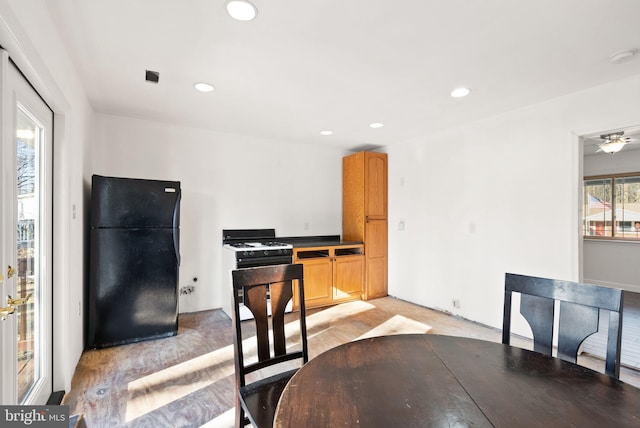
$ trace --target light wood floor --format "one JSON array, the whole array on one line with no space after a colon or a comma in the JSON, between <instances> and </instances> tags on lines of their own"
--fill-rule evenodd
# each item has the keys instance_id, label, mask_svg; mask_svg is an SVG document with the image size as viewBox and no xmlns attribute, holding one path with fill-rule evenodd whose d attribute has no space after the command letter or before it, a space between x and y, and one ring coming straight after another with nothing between
<instances>
[{"instance_id":1,"label":"light wood floor","mask_svg":"<svg viewBox=\"0 0 640 428\"><path fill-rule=\"evenodd\" d=\"M71 389L62 402L70 406L71 413L83 413L88 428L103 427L229 427L233 425L234 387L234 374L231 321L220 309L180 315L178 336L106 349L87 351L83 353L74 376ZM500 331L393 298L388 297L365 302L359 301L322 309L309 310L307 316L308 339L311 358L330 348L352 340L369 336L404 333L427 333L471 337L498 342L502 339ZM623 381L640 386L640 377L636 371L623 368L621 375ZM579 363L603 372L604 364L598 359L581 357ZM530 342L517 338L515 344L530 349Z\"/></svg>"}]
</instances>

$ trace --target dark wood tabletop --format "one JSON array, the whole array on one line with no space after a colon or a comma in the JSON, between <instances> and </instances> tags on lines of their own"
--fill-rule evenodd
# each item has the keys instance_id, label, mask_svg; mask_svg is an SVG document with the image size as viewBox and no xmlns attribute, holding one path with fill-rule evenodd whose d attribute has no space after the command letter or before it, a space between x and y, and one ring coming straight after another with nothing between
<instances>
[{"instance_id":1,"label":"dark wood tabletop","mask_svg":"<svg viewBox=\"0 0 640 428\"><path fill-rule=\"evenodd\" d=\"M344 344L319 355L300 369L285 388L277 409L274 426L279 427L454 427L640 427L640 389L598 372L548 356L498 343L466 338L425 334L413 334L375 337Z\"/></svg>"}]
</instances>

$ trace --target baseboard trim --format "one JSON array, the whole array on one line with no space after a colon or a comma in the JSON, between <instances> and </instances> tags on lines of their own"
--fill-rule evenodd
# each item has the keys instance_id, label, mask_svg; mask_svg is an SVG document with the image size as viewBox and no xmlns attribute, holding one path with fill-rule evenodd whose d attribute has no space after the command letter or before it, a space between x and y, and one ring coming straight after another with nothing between
<instances>
[{"instance_id":1,"label":"baseboard trim","mask_svg":"<svg viewBox=\"0 0 640 428\"><path fill-rule=\"evenodd\" d=\"M614 282L610 281L606 281L588 278L583 278L585 279L581 283L600 285L612 288L618 288L627 291L636 292L640 292L640 285Z\"/></svg>"}]
</instances>

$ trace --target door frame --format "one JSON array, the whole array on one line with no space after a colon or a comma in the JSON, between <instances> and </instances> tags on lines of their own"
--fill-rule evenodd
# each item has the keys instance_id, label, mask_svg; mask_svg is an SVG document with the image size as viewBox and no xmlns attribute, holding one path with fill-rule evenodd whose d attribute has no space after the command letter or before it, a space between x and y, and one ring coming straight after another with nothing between
<instances>
[{"instance_id":1,"label":"door frame","mask_svg":"<svg viewBox=\"0 0 640 428\"><path fill-rule=\"evenodd\" d=\"M17 268L18 261L16 252L17 196L15 177L16 159L16 139L14 133L18 103L46 127L44 144L41 149L37 166L39 170L40 181L43 185L38 194L40 211L43 215L40 224L40 247L38 260L38 274L41 287L36 297L36 301L39 312L35 320L38 324L39 333L37 346L42 353L39 363L40 375L24 404L45 404L53 389L53 200L53 144L54 134L53 123L54 115L52 110L33 87L15 63L11 59L7 51L1 50L0 55L1 108L0 117L2 124L2 171L13 171L9 180L6 174L1 184L4 196L13 202L2 210L2 231L11 231L2 241L2 271L7 263ZM3 349L1 366L3 383L1 392L4 404L17 404L16 337L16 313L1 323ZM17 277L5 279L1 289L0 303L4 305L7 293L17 297L17 284Z\"/></svg>"}]
</instances>

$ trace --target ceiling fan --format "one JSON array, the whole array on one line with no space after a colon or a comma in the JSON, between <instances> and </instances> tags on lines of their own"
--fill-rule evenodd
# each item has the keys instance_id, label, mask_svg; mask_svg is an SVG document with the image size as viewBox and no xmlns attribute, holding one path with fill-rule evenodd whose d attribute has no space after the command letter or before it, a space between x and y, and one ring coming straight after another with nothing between
<instances>
[{"instance_id":1,"label":"ceiling fan","mask_svg":"<svg viewBox=\"0 0 640 428\"><path fill-rule=\"evenodd\" d=\"M618 152L626 145L630 143L635 142L635 140L629 137L624 137L624 131L619 131L611 133L599 135L601 140L598 144L598 148L595 153L604 152L609 154L613 154Z\"/></svg>"}]
</instances>

